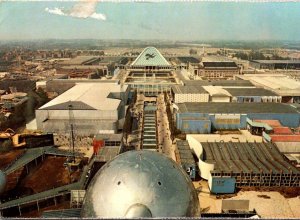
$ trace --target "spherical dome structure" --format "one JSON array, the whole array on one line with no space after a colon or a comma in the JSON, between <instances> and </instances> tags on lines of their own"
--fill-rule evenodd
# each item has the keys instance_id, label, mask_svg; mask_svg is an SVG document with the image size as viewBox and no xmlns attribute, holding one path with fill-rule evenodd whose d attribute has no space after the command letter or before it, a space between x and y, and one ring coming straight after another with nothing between
<instances>
[{"instance_id":1,"label":"spherical dome structure","mask_svg":"<svg viewBox=\"0 0 300 220\"><path fill-rule=\"evenodd\" d=\"M177 165L174 161L159 153L150 151L129 151L118 156L103 166L94 177L87 191L81 214L82 217L126 218L143 217L169 217L200 216L200 207L197 193L190 179L182 168Z\"/></svg>"},{"instance_id":2,"label":"spherical dome structure","mask_svg":"<svg viewBox=\"0 0 300 220\"><path fill-rule=\"evenodd\" d=\"M4 189L5 191L6 181L6 176L3 171L0 170L0 194L3 193Z\"/></svg>"}]
</instances>

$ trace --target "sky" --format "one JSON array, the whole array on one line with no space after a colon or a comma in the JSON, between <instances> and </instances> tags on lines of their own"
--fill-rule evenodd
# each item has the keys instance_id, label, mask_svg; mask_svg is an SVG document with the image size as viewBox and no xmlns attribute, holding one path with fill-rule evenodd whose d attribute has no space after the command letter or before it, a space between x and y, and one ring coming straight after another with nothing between
<instances>
[{"instance_id":1,"label":"sky","mask_svg":"<svg viewBox=\"0 0 300 220\"><path fill-rule=\"evenodd\" d=\"M59 39L139 39L143 40L152 39L179 41L206 40L287 40L296 41L300 40L300 2L288 2L284 3L276 2L261 3L237 2L153 2L138 3L128 2L88 2L42 1L0 2L0 40Z\"/></svg>"}]
</instances>

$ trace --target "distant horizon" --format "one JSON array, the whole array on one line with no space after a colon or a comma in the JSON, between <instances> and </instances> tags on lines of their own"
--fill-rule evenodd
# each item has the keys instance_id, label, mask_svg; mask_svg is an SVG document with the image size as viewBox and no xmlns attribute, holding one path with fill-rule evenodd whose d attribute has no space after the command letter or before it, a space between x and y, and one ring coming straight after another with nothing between
<instances>
[{"instance_id":1,"label":"distant horizon","mask_svg":"<svg viewBox=\"0 0 300 220\"><path fill-rule=\"evenodd\" d=\"M251 39L247 40L247 39L240 40L220 39L215 39L211 40L207 39L208 40L178 40L158 39L138 39L140 38L123 39L121 38L117 39L87 38L37 38L35 39L4 39L0 41L5 42L20 42L41 41L78 41L82 40L101 41L139 41L143 42L150 41L158 41L170 43L188 43L203 44L211 42L213 43L218 42L287 42L296 43L300 42L300 40L293 40L277 39L279 40L268 39L264 40L264 39L257 40Z\"/></svg>"},{"instance_id":2,"label":"distant horizon","mask_svg":"<svg viewBox=\"0 0 300 220\"><path fill-rule=\"evenodd\" d=\"M86 39L103 40L134 40L149 41L153 40L168 41L182 41L186 42L199 41L213 42L220 41L285 41L296 42L300 41L300 31L299 27L300 15L300 2L269 2L265 3L245 2L167 2L146 2L141 3L123 2L119 3L109 2L96 2L92 1L82 2L51 1L35 2L25 1L13 2L1 2L0 13L0 41L60 40L82 40Z\"/></svg>"}]
</instances>

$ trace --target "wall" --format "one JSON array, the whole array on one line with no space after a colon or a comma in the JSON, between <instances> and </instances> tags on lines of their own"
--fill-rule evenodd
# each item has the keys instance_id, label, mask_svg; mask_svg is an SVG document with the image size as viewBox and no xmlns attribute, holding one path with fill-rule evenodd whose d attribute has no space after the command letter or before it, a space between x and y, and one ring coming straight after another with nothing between
<instances>
[{"instance_id":1,"label":"wall","mask_svg":"<svg viewBox=\"0 0 300 220\"><path fill-rule=\"evenodd\" d=\"M214 102L230 102L230 97L224 96L226 97L220 96L214 96L216 97L211 97L211 101Z\"/></svg>"},{"instance_id":2,"label":"wall","mask_svg":"<svg viewBox=\"0 0 300 220\"><path fill-rule=\"evenodd\" d=\"M200 175L202 178L208 180L211 175L210 171L214 170L214 164L210 164L203 161L203 148L200 142L198 142L195 138L190 135L187 135L186 139L188 142L190 147L199 160L197 164L199 169Z\"/></svg>"},{"instance_id":3,"label":"wall","mask_svg":"<svg viewBox=\"0 0 300 220\"><path fill-rule=\"evenodd\" d=\"M83 135L90 135L98 133L116 133L118 126L118 111L105 111L85 110L87 111L81 110L73 110L75 122L76 130L78 134ZM69 110L42 110L38 109L40 110L36 110L36 116L37 126L38 130L41 130L45 132L49 132L64 133L68 132L69 128Z\"/></svg>"},{"instance_id":4,"label":"wall","mask_svg":"<svg viewBox=\"0 0 300 220\"><path fill-rule=\"evenodd\" d=\"M176 125L178 129L187 133L187 132L192 133L210 133L212 129L213 130L219 129L222 130L234 130L242 128L246 128L247 124L246 121L247 115L245 114L239 115L241 114L214 114L192 113L177 113L176 118ZM190 125L188 127L184 127L184 122L189 122ZM207 122L210 121L208 129L207 129L205 124L209 123Z\"/></svg>"},{"instance_id":5,"label":"wall","mask_svg":"<svg viewBox=\"0 0 300 220\"><path fill-rule=\"evenodd\" d=\"M263 114L259 113L241 114L214 114L192 113L176 113L176 125L179 130L186 132L195 133L199 133L204 132L203 125L204 121L211 120L211 130L228 130L247 129L247 117L252 120L256 119L267 120L279 120L283 126L290 127L298 127L300 120L300 114L295 114L297 113L291 114L286 113L278 114L269 114L265 113ZM189 123L189 127L185 129L183 122L185 121Z\"/></svg>"},{"instance_id":6,"label":"wall","mask_svg":"<svg viewBox=\"0 0 300 220\"><path fill-rule=\"evenodd\" d=\"M204 94L175 94L175 98L174 99L175 103L193 102L208 102L209 100L209 94L208 94L202 93Z\"/></svg>"},{"instance_id":7,"label":"wall","mask_svg":"<svg viewBox=\"0 0 300 220\"><path fill-rule=\"evenodd\" d=\"M247 116L246 114L210 114L209 117L210 121L211 119L212 126L212 130L229 130L246 129L247 125L247 124L246 120Z\"/></svg>"},{"instance_id":8,"label":"wall","mask_svg":"<svg viewBox=\"0 0 300 220\"><path fill-rule=\"evenodd\" d=\"M215 194L219 194L234 193L235 191L235 185L236 181L235 178L225 177L216 177L210 176L209 180L208 178L208 183L211 193Z\"/></svg>"},{"instance_id":9,"label":"wall","mask_svg":"<svg viewBox=\"0 0 300 220\"><path fill-rule=\"evenodd\" d=\"M182 122L182 127L181 131L185 133L196 133L207 134L211 133L211 121L209 120L185 119L183 119Z\"/></svg>"}]
</instances>

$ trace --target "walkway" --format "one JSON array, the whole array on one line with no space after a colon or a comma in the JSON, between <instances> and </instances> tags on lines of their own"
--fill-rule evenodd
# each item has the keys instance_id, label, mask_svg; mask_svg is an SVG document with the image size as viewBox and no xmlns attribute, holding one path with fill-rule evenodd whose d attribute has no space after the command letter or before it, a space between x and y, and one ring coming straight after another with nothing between
<instances>
[{"instance_id":1,"label":"walkway","mask_svg":"<svg viewBox=\"0 0 300 220\"><path fill-rule=\"evenodd\" d=\"M0 210L3 210L9 208L31 203L34 202L38 202L38 201L56 197L59 196L70 193L71 190L79 190L84 189L88 179L87 173L90 167L90 165L84 167L82 174L79 181L78 182L59 187L39 193L28 196L14 200L13 200L0 204Z\"/></svg>"},{"instance_id":2,"label":"walkway","mask_svg":"<svg viewBox=\"0 0 300 220\"><path fill-rule=\"evenodd\" d=\"M171 138L171 134L169 124L168 118L166 110L166 106L163 93L162 95L161 93L157 98L157 126L158 132L157 130L158 136L158 143L160 152L164 153L166 155L176 161L175 153L174 151L175 147L172 142Z\"/></svg>"},{"instance_id":3,"label":"walkway","mask_svg":"<svg viewBox=\"0 0 300 220\"><path fill-rule=\"evenodd\" d=\"M33 148L27 149L25 153L13 163L3 171L7 174L5 175L7 175L15 171L29 163L37 158L41 156L45 153L45 151L49 150L53 146L49 146L47 147Z\"/></svg>"}]
</instances>

